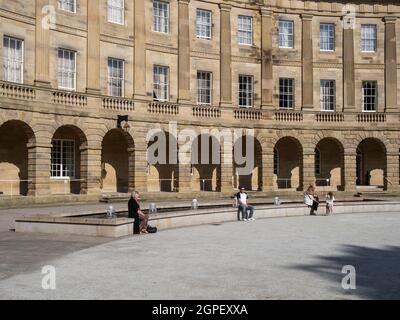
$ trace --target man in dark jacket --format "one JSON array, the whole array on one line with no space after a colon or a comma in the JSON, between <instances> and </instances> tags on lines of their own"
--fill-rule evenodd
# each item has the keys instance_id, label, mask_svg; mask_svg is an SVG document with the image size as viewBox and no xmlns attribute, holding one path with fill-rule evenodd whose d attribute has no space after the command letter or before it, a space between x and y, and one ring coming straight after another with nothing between
<instances>
[{"instance_id":1,"label":"man in dark jacket","mask_svg":"<svg viewBox=\"0 0 400 320\"><path fill-rule=\"evenodd\" d=\"M128 212L129 218L135 219L134 226L134 233L136 234L140 234L138 233L145 234L149 232L147 232L148 222L148 215L143 213L141 210L139 202L140 202L140 196L139 192L135 191L136 192L133 192L131 197L128 203Z\"/></svg>"}]
</instances>

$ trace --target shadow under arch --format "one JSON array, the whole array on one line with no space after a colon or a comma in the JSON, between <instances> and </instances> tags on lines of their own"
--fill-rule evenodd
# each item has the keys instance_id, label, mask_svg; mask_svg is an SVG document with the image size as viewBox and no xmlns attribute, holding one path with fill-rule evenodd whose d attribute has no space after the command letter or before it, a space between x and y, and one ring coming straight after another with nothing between
<instances>
[{"instance_id":1,"label":"shadow under arch","mask_svg":"<svg viewBox=\"0 0 400 320\"><path fill-rule=\"evenodd\" d=\"M0 127L0 194L7 195L19 195L26 196L34 192L34 185L33 181L34 177L34 169L35 152L33 148L29 148L29 146L34 146L36 142L36 138L33 130L29 125L22 121L18 120L11 120L4 123Z\"/></svg>"},{"instance_id":2,"label":"shadow under arch","mask_svg":"<svg viewBox=\"0 0 400 320\"><path fill-rule=\"evenodd\" d=\"M115 128L107 132L102 141L102 173L101 186L102 192L111 192L126 193L133 190L134 182L134 151L135 145L132 136L124 130Z\"/></svg>"},{"instance_id":3,"label":"shadow under arch","mask_svg":"<svg viewBox=\"0 0 400 320\"><path fill-rule=\"evenodd\" d=\"M209 134L204 134L204 133L197 136L192 145L192 164L191 168L192 178L192 190L206 192L221 192L221 143L216 137Z\"/></svg>"},{"instance_id":4,"label":"shadow under arch","mask_svg":"<svg viewBox=\"0 0 400 320\"><path fill-rule=\"evenodd\" d=\"M316 147L316 151L319 150L319 155L320 159L317 159L317 151L315 158L315 165L316 187L329 187L340 191L344 189L345 181L344 154L344 147L342 143L337 139L333 137L324 137L317 143ZM319 163L316 161L319 160Z\"/></svg>"},{"instance_id":5,"label":"shadow under arch","mask_svg":"<svg viewBox=\"0 0 400 320\"><path fill-rule=\"evenodd\" d=\"M263 182L262 177L263 177L262 158L262 147L260 142L255 136L245 135L240 137L235 141L234 146L233 166L234 168L233 175L234 173L234 187L238 188L241 186L250 191L262 191ZM248 166L252 166L248 168L250 171L246 174L240 174L240 169ZM237 163L239 160L247 162L243 164ZM237 152L240 154L238 160L235 155ZM247 167L245 171L248 171Z\"/></svg>"},{"instance_id":6,"label":"shadow under arch","mask_svg":"<svg viewBox=\"0 0 400 320\"><path fill-rule=\"evenodd\" d=\"M299 140L290 136L286 136L281 138L276 142L275 147L276 152L280 155L277 160L277 167L274 175L275 179L275 187L278 189L294 189L298 191L302 191L303 187L303 148Z\"/></svg>"},{"instance_id":7,"label":"shadow under arch","mask_svg":"<svg viewBox=\"0 0 400 320\"><path fill-rule=\"evenodd\" d=\"M147 155L148 163L148 170L147 174L148 190L150 192L178 192L179 188L179 172L178 157L177 140L175 136L169 132L160 130L151 137L148 143ZM149 159L153 159L157 160L155 164L154 161L149 161Z\"/></svg>"},{"instance_id":8,"label":"shadow under arch","mask_svg":"<svg viewBox=\"0 0 400 320\"><path fill-rule=\"evenodd\" d=\"M366 138L360 142L357 147L356 166L357 186L375 186L387 189L387 151L383 142L377 138L371 138Z\"/></svg>"}]
</instances>

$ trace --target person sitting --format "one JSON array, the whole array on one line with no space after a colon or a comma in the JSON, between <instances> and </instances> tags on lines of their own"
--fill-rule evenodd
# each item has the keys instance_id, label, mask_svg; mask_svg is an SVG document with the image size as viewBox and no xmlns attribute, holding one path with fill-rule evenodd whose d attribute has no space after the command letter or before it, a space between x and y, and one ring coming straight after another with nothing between
<instances>
[{"instance_id":1,"label":"person sitting","mask_svg":"<svg viewBox=\"0 0 400 320\"><path fill-rule=\"evenodd\" d=\"M128 203L128 210L129 218L131 218L135 219L135 222L140 221L139 227L138 229L140 230L135 230L136 228L135 227L136 223L134 223L134 233L146 234L149 232L147 231L148 225L148 215L142 212L140 206L140 196L139 192L135 191L132 194L130 199Z\"/></svg>"},{"instance_id":2,"label":"person sitting","mask_svg":"<svg viewBox=\"0 0 400 320\"><path fill-rule=\"evenodd\" d=\"M310 215L315 216L315 211L318 211L319 201L318 197L315 194L315 190L314 186L310 185L307 190L304 194L304 202L307 206L311 208L310 213Z\"/></svg>"},{"instance_id":3,"label":"person sitting","mask_svg":"<svg viewBox=\"0 0 400 320\"><path fill-rule=\"evenodd\" d=\"M237 193L236 197L239 207L239 209L242 214L242 221L253 221L255 220L254 215L254 207L248 204L248 195L245 191L245 187L240 187L240 192Z\"/></svg>"}]
</instances>

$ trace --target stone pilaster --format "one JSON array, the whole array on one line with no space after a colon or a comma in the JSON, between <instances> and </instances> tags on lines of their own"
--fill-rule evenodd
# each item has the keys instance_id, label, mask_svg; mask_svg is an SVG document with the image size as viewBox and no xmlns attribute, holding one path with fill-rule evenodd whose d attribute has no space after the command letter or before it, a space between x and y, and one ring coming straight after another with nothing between
<instances>
[{"instance_id":1,"label":"stone pilaster","mask_svg":"<svg viewBox=\"0 0 400 320\"><path fill-rule=\"evenodd\" d=\"M344 180L345 178L344 185L344 191L349 192L355 192L356 190L356 182L357 178L356 165L356 153L351 152L345 152L344 155Z\"/></svg>"},{"instance_id":2,"label":"stone pilaster","mask_svg":"<svg viewBox=\"0 0 400 320\"><path fill-rule=\"evenodd\" d=\"M233 173L234 175L233 168L233 143L225 140L221 147L221 179L220 183L221 187L221 192L226 193L233 192Z\"/></svg>"},{"instance_id":3,"label":"stone pilaster","mask_svg":"<svg viewBox=\"0 0 400 320\"><path fill-rule=\"evenodd\" d=\"M232 105L232 82L231 59L231 6L226 4L220 4L220 25L221 23L220 48L221 53L220 60L220 68L221 76L220 74L221 100L220 105L224 107L228 107Z\"/></svg>"},{"instance_id":4,"label":"stone pilaster","mask_svg":"<svg viewBox=\"0 0 400 320\"><path fill-rule=\"evenodd\" d=\"M85 146L81 148L81 179L83 179L81 186L81 193L90 195L97 194L101 194L100 185L101 187L101 179L102 171L101 173L102 152L102 148L89 147Z\"/></svg>"},{"instance_id":5,"label":"stone pilaster","mask_svg":"<svg viewBox=\"0 0 400 320\"><path fill-rule=\"evenodd\" d=\"M400 190L399 185L400 172L399 171L399 153L392 153L388 152L387 155L387 171L386 173L387 181L385 181L385 185L386 185L388 191L398 191Z\"/></svg>"},{"instance_id":6,"label":"stone pilaster","mask_svg":"<svg viewBox=\"0 0 400 320\"><path fill-rule=\"evenodd\" d=\"M181 103L187 103L191 101L190 92L190 45L189 22L189 4L190 0L179 0L178 4L179 8L179 22L178 20L179 28L179 33L178 31L179 39L179 46L178 65L179 73L178 79L179 91L178 89L179 101Z\"/></svg>"},{"instance_id":7,"label":"stone pilaster","mask_svg":"<svg viewBox=\"0 0 400 320\"><path fill-rule=\"evenodd\" d=\"M139 144L135 147L134 156L134 163L135 167L134 174L134 189L140 192L147 192L147 183L148 185L147 176L147 150L146 145L148 145L144 142ZM137 143L137 141L134 142Z\"/></svg>"},{"instance_id":8,"label":"stone pilaster","mask_svg":"<svg viewBox=\"0 0 400 320\"><path fill-rule=\"evenodd\" d=\"M92 0L87 2L87 27L88 31L87 42L87 80L86 91L89 93L100 94L100 13L99 0Z\"/></svg>"},{"instance_id":9,"label":"stone pilaster","mask_svg":"<svg viewBox=\"0 0 400 320\"><path fill-rule=\"evenodd\" d=\"M179 172L179 193L184 193L191 192L191 182L192 178L191 173L191 164L192 150L190 147L188 150L184 150L181 146L185 145L186 141L178 141L179 146L178 147L178 158L179 164L178 168Z\"/></svg>"},{"instance_id":10,"label":"stone pilaster","mask_svg":"<svg viewBox=\"0 0 400 320\"><path fill-rule=\"evenodd\" d=\"M274 151L269 149L264 151L264 147L263 145L262 158L262 191L265 192L269 192L274 191L274 186L273 182L274 174Z\"/></svg>"},{"instance_id":11,"label":"stone pilaster","mask_svg":"<svg viewBox=\"0 0 400 320\"><path fill-rule=\"evenodd\" d=\"M314 107L313 94L314 96L313 81L313 50L312 27L312 20L313 16L309 14L304 14L301 16L302 20L302 108L305 110L312 110Z\"/></svg>"},{"instance_id":12,"label":"stone pilaster","mask_svg":"<svg viewBox=\"0 0 400 320\"><path fill-rule=\"evenodd\" d=\"M272 32L273 28L272 15L271 11L261 9L262 26L262 30L261 34L262 38L262 61L261 65L262 87L261 93L262 101L262 109L270 110L274 109L273 102L273 91L274 87L273 74L272 47Z\"/></svg>"},{"instance_id":13,"label":"stone pilaster","mask_svg":"<svg viewBox=\"0 0 400 320\"><path fill-rule=\"evenodd\" d=\"M51 151L52 145L50 144L38 142L34 144L28 144L28 177L31 181L28 185L28 196L45 196L50 195L50 179L51 157Z\"/></svg>"},{"instance_id":14,"label":"stone pilaster","mask_svg":"<svg viewBox=\"0 0 400 320\"><path fill-rule=\"evenodd\" d=\"M50 43L50 29L53 22L52 14L55 14L51 8L50 10L49 0L36 0L35 16L36 20L35 33L35 85L41 86L50 87L49 65Z\"/></svg>"},{"instance_id":15,"label":"stone pilaster","mask_svg":"<svg viewBox=\"0 0 400 320\"><path fill-rule=\"evenodd\" d=\"M307 189L310 185L314 185L314 187L316 182L315 173L315 154L314 150L305 150L303 153L303 179L300 179L300 183L301 185L301 180L303 180L303 186L299 185L300 189L302 186L304 190L308 190ZM301 171L300 174L301 176Z\"/></svg>"},{"instance_id":16,"label":"stone pilaster","mask_svg":"<svg viewBox=\"0 0 400 320\"><path fill-rule=\"evenodd\" d=\"M397 58L396 35L396 17L386 17L385 20L385 86L386 108L386 112L398 112L397 101Z\"/></svg>"},{"instance_id":17,"label":"stone pilaster","mask_svg":"<svg viewBox=\"0 0 400 320\"><path fill-rule=\"evenodd\" d=\"M128 148L128 177L129 175L128 182L128 192L132 192L135 191L135 148Z\"/></svg>"},{"instance_id":18,"label":"stone pilaster","mask_svg":"<svg viewBox=\"0 0 400 320\"><path fill-rule=\"evenodd\" d=\"M353 28L344 28L343 33L343 93L344 97L343 106L344 111L355 111L356 106L355 97L355 60L354 37L354 32Z\"/></svg>"},{"instance_id":19,"label":"stone pilaster","mask_svg":"<svg viewBox=\"0 0 400 320\"><path fill-rule=\"evenodd\" d=\"M134 33L135 37L134 52L134 93L133 98L140 100L151 100L151 97L148 97L146 93L146 23L145 8L146 2L142 0L134 0Z\"/></svg>"}]
</instances>

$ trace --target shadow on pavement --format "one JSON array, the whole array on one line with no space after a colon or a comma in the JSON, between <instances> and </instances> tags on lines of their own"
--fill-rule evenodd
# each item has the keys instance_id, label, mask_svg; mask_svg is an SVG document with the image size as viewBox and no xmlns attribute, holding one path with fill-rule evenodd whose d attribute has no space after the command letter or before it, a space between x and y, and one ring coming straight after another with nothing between
<instances>
[{"instance_id":1,"label":"shadow on pavement","mask_svg":"<svg viewBox=\"0 0 400 320\"><path fill-rule=\"evenodd\" d=\"M343 267L347 265L354 266L356 271L356 289L350 291L342 289L340 293L353 295L363 299L400 299L400 247L393 246L389 246L382 248L375 248L349 245L345 245L340 248L341 255L321 256L314 257L320 262L313 264L300 264L289 267L317 274L319 276L329 280L335 288L341 288L342 279L346 276L346 273L341 273Z\"/></svg>"}]
</instances>

